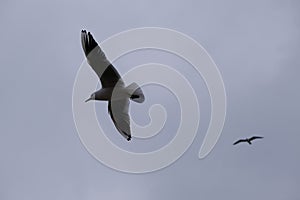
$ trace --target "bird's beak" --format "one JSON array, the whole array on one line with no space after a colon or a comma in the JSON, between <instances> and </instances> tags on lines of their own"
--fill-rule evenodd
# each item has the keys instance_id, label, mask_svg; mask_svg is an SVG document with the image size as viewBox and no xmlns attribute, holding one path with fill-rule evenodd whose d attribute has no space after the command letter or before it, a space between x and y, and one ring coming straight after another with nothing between
<instances>
[{"instance_id":1,"label":"bird's beak","mask_svg":"<svg viewBox=\"0 0 300 200\"><path fill-rule=\"evenodd\" d=\"M91 97L86 100L84 101L87 102L89 101L92 100L92 97Z\"/></svg>"}]
</instances>

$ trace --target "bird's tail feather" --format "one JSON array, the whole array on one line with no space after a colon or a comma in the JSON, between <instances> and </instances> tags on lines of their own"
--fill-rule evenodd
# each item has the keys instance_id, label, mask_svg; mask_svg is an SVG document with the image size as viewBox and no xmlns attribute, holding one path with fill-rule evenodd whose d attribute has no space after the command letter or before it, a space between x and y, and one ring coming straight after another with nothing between
<instances>
[{"instance_id":1,"label":"bird's tail feather","mask_svg":"<svg viewBox=\"0 0 300 200\"><path fill-rule=\"evenodd\" d=\"M129 90L130 94L131 94L130 99L138 103L140 103L144 102L145 98L141 88L139 87L137 83L133 82L135 83L130 84L127 88Z\"/></svg>"}]
</instances>

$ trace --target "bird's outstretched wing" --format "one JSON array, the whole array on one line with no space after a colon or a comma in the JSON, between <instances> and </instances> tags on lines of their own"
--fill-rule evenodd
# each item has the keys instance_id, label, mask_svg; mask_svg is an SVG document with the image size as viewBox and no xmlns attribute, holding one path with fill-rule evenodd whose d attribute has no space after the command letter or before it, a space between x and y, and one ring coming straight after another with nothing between
<instances>
[{"instance_id":1,"label":"bird's outstretched wing","mask_svg":"<svg viewBox=\"0 0 300 200\"><path fill-rule=\"evenodd\" d=\"M108 107L108 111L110 115L115 126L122 136L126 138L129 141L131 139L130 122L130 118L128 113L129 107L129 100L128 98L124 98L124 99L109 101Z\"/></svg>"},{"instance_id":2,"label":"bird's outstretched wing","mask_svg":"<svg viewBox=\"0 0 300 200\"><path fill-rule=\"evenodd\" d=\"M254 136L249 139L251 141L257 139L262 139L264 137L258 136Z\"/></svg>"},{"instance_id":3,"label":"bird's outstretched wing","mask_svg":"<svg viewBox=\"0 0 300 200\"><path fill-rule=\"evenodd\" d=\"M124 84L119 74L112 64L108 60L98 44L95 40L90 32L87 33L86 30L82 30L81 33L81 40L83 49L86 56L89 64L98 76L101 82L101 84L103 88L114 87L117 83L121 85L125 85Z\"/></svg>"},{"instance_id":4,"label":"bird's outstretched wing","mask_svg":"<svg viewBox=\"0 0 300 200\"><path fill-rule=\"evenodd\" d=\"M242 142L246 142L248 140L242 139L241 139L237 141L232 144L235 145Z\"/></svg>"}]
</instances>

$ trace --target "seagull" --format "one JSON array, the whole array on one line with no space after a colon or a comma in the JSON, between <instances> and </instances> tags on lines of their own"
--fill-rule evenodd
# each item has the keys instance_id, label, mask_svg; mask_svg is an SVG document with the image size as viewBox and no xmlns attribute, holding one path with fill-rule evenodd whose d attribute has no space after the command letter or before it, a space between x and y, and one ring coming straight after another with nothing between
<instances>
[{"instance_id":1,"label":"seagull","mask_svg":"<svg viewBox=\"0 0 300 200\"><path fill-rule=\"evenodd\" d=\"M131 141L130 121L130 117L128 113L129 101L130 99L138 103L144 102L144 95L140 87L135 83L133 83L126 87L121 77L118 72L107 58L102 50L93 37L91 33L85 30L81 30L81 41L83 50L87 59L88 63L96 73L100 80L102 88L99 90L91 94L91 95L85 102L92 100L104 101L108 101L108 112L115 126L118 131L127 141Z\"/></svg>"},{"instance_id":2,"label":"seagull","mask_svg":"<svg viewBox=\"0 0 300 200\"><path fill-rule=\"evenodd\" d=\"M261 139L264 137L258 136L252 136L254 137L243 139L241 139L233 143L233 145L235 145L242 142L248 142L249 145L253 144L251 142L251 141L257 139Z\"/></svg>"}]
</instances>

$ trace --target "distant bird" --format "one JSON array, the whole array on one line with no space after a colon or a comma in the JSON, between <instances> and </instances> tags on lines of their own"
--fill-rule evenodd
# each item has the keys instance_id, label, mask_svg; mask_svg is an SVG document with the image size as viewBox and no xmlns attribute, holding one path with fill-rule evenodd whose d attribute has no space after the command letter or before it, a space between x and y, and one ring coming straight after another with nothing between
<instances>
[{"instance_id":1,"label":"distant bird","mask_svg":"<svg viewBox=\"0 0 300 200\"><path fill-rule=\"evenodd\" d=\"M117 71L107 58L102 50L95 40L90 32L87 33L86 30L81 30L81 40L83 49L89 64L98 76L100 80L102 87L101 89L91 94L90 98L88 98L85 102L92 100L108 101L108 111L115 126L119 133L129 141L131 140L130 122L130 118L128 112L129 103L129 99L139 103L142 103L144 100L144 95L140 87L135 83L133 83L126 87L121 77Z\"/></svg>"},{"instance_id":2,"label":"distant bird","mask_svg":"<svg viewBox=\"0 0 300 200\"><path fill-rule=\"evenodd\" d=\"M242 142L246 142L251 145L252 143L250 142L256 139L261 139L264 137L258 136L252 136L254 137L243 139L241 139L233 143L233 145L235 145Z\"/></svg>"}]
</instances>

